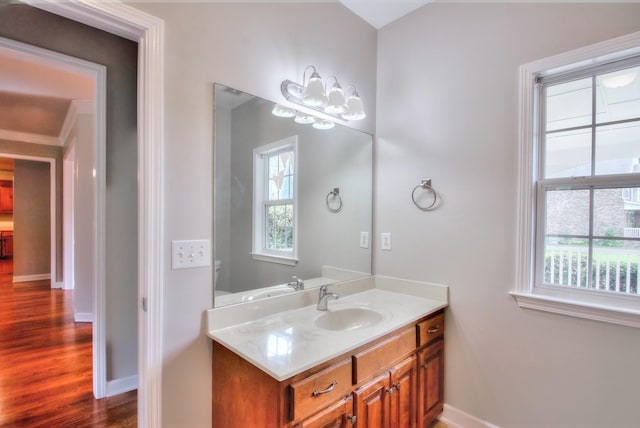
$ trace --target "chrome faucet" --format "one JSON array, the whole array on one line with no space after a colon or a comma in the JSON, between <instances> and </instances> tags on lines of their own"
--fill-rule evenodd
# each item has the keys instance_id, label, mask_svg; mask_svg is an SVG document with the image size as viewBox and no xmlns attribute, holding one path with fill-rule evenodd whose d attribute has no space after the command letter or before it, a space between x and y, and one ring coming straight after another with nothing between
<instances>
[{"instance_id":1,"label":"chrome faucet","mask_svg":"<svg viewBox=\"0 0 640 428\"><path fill-rule=\"evenodd\" d=\"M328 285L324 285L320 287L320 288L317 306L317 310L322 311L327 311L328 300L331 299L337 300L339 297L337 294L328 292Z\"/></svg>"},{"instance_id":2,"label":"chrome faucet","mask_svg":"<svg viewBox=\"0 0 640 428\"><path fill-rule=\"evenodd\" d=\"M292 281L287 284L288 286L292 288L296 291L304 290L304 281L300 278L296 276L292 276Z\"/></svg>"}]
</instances>

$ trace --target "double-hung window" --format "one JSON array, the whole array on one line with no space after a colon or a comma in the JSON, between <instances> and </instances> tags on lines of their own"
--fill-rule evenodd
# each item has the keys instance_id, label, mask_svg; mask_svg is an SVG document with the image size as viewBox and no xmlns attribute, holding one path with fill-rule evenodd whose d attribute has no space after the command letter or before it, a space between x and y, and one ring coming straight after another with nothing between
<instances>
[{"instance_id":1,"label":"double-hung window","mask_svg":"<svg viewBox=\"0 0 640 428\"><path fill-rule=\"evenodd\" d=\"M258 148L254 150L253 233L253 257L260 260L292 265L297 262L297 247L296 243L297 227L297 137L293 136Z\"/></svg>"},{"instance_id":2,"label":"double-hung window","mask_svg":"<svg viewBox=\"0 0 640 428\"><path fill-rule=\"evenodd\" d=\"M524 66L521 70L521 125L520 166L518 288L514 294L521 306L640 327L640 34L630 36Z\"/></svg>"}]
</instances>

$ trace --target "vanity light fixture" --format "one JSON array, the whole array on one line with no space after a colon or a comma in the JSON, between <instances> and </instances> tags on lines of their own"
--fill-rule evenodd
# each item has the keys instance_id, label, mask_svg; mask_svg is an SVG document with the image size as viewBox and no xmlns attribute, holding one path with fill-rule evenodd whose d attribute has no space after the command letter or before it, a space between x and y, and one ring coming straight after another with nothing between
<instances>
[{"instance_id":1,"label":"vanity light fixture","mask_svg":"<svg viewBox=\"0 0 640 428\"><path fill-rule=\"evenodd\" d=\"M348 96L346 100L346 108L342 116L345 120L360 120L366 117L361 99L355 87L352 85L347 88L347 90L352 89L351 95Z\"/></svg>"},{"instance_id":2,"label":"vanity light fixture","mask_svg":"<svg viewBox=\"0 0 640 428\"><path fill-rule=\"evenodd\" d=\"M309 65L303 73L303 86L305 81L306 70L313 69L313 73L311 75L302 92L302 101L305 105L313 107L324 107L327 103L327 97L325 93L325 87L322 81L322 79L313 65Z\"/></svg>"},{"instance_id":3,"label":"vanity light fixture","mask_svg":"<svg viewBox=\"0 0 640 428\"><path fill-rule=\"evenodd\" d=\"M303 124L311 124L315 123L316 118L312 115L301 112L297 112L297 113L294 120L296 123Z\"/></svg>"},{"instance_id":4,"label":"vanity light fixture","mask_svg":"<svg viewBox=\"0 0 640 428\"><path fill-rule=\"evenodd\" d=\"M343 114L346 108L346 104L344 92L337 79L335 76L331 76L327 81L328 83L333 77L334 81L333 85L328 91L328 101L324 111L330 114Z\"/></svg>"},{"instance_id":5,"label":"vanity light fixture","mask_svg":"<svg viewBox=\"0 0 640 428\"><path fill-rule=\"evenodd\" d=\"M313 128L321 130L325 130L332 129L335 125L335 123L329 120L322 119L318 118L317 117L312 125Z\"/></svg>"},{"instance_id":6,"label":"vanity light fixture","mask_svg":"<svg viewBox=\"0 0 640 428\"><path fill-rule=\"evenodd\" d=\"M297 83L290 80L284 80L281 85L281 91L284 97L289 101L343 120L359 120L364 119L366 115L363 108L363 104L357 91L352 84L344 92L336 76L330 76L324 84L314 65L309 65L304 69L302 84ZM311 70L311 74L307 80L307 73ZM351 91L347 97L349 88ZM329 86L330 81L334 84Z\"/></svg>"},{"instance_id":7,"label":"vanity light fixture","mask_svg":"<svg viewBox=\"0 0 640 428\"><path fill-rule=\"evenodd\" d=\"M275 104L272 110L272 113L274 116L286 118L294 117L296 116L297 112L296 110L280 104Z\"/></svg>"}]
</instances>

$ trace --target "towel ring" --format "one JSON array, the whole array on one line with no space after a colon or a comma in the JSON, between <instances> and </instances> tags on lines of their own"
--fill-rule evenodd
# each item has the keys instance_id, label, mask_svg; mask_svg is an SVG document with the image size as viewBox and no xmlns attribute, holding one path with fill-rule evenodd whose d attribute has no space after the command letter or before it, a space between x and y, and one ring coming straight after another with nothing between
<instances>
[{"instance_id":1,"label":"towel ring","mask_svg":"<svg viewBox=\"0 0 640 428\"><path fill-rule=\"evenodd\" d=\"M429 211L434 209L437 201L437 193L433 188L431 184L431 179L427 179L425 180L421 180L421 183L415 187L412 192L412 200L415 205L421 210L425 211ZM419 189L424 189L430 191L433 195L433 200L431 204L427 206L421 206L416 200L416 191Z\"/></svg>"},{"instance_id":2,"label":"towel ring","mask_svg":"<svg viewBox=\"0 0 640 428\"><path fill-rule=\"evenodd\" d=\"M329 211L333 213L337 213L341 211L343 207L343 202L341 197L339 188L335 187L333 190L328 193L325 199L326 204ZM330 198L334 200L337 199L338 203L338 207L336 208L332 208L330 204Z\"/></svg>"}]
</instances>

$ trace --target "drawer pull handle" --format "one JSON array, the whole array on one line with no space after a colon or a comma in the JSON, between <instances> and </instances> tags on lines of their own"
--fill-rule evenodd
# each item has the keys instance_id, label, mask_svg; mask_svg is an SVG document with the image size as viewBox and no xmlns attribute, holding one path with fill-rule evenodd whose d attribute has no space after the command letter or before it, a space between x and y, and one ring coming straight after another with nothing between
<instances>
[{"instance_id":1,"label":"drawer pull handle","mask_svg":"<svg viewBox=\"0 0 640 428\"><path fill-rule=\"evenodd\" d=\"M337 381L333 381L326 389L322 390L316 390L312 392L312 396L316 396L330 392L334 389L338 382Z\"/></svg>"},{"instance_id":2,"label":"drawer pull handle","mask_svg":"<svg viewBox=\"0 0 640 428\"><path fill-rule=\"evenodd\" d=\"M349 415L348 414L347 419L352 425L355 425L356 423L357 417L354 415Z\"/></svg>"},{"instance_id":3,"label":"drawer pull handle","mask_svg":"<svg viewBox=\"0 0 640 428\"><path fill-rule=\"evenodd\" d=\"M437 325L436 326L428 329L427 332L428 334L432 334L438 332L441 326Z\"/></svg>"}]
</instances>

